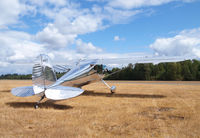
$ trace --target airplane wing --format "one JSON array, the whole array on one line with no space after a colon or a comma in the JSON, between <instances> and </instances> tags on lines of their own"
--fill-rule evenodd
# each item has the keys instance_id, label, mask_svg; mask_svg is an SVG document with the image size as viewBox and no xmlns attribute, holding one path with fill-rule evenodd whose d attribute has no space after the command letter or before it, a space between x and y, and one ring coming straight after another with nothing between
<instances>
[{"instance_id":1,"label":"airplane wing","mask_svg":"<svg viewBox=\"0 0 200 138\"><path fill-rule=\"evenodd\" d=\"M97 58L92 59L92 58L81 60L79 64L80 64L81 67L81 64L92 62L95 61L95 64L101 64L105 65L109 67L121 67L126 66L130 63L134 64L139 63L150 63L157 64L167 62L177 62L186 60L190 60L195 59L200 60L200 58L196 56L161 56L149 55L147 56L129 56L126 58ZM69 62L69 64L67 66L70 67L70 70L74 68L74 66L77 62L75 61L73 62ZM64 71L66 68L66 65L64 67L60 67L65 69L63 69Z\"/></svg>"},{"instance_id":2,"label":"airplane wing","mask_svg":"<svg viewBox=\"0 0 200 138\"><path fill-rule=\"evenodd\" d=\"M83 93L85 91L82 89L73 87L69 87L58 85L60 86L57 86L50 88L45 91L45 94L48 99L57 100L62 100L72 98L77 96Z\"/></svg>"},{"instance_id":3,"label":"airplane wing","mask_svg":"<svg viewBox=\"0 0 200 138\"><path fill-rule=\"evenodd\" d=\"M198 57L190 57L182 56L184 57L176 56L172 57L162 56L141 56L139 57L120 58L115 58L103 59L99 59L97 63L98 64L102 64L113 67L117 66L119 67L124 65L128 65L130 63L134 64L139 63L151 63L156 64L164 62L177 62L186 60L199 59Z\"/></svg>"},{"instance_id":4,"label":"airplane wing","mask_svg":"<svg viewBox=\"0 0 200 138\"><path fill-rule=\"evenodd\" d=\"M46 88L50 88L58 85L66 81L69 81L74 79L80 77L80 75L82 75L86 74L93 68L96 63L96 60L88 60L86 61L86 60L84 61L79 64L74 66L70 71L66 73L60 78L52 85L51 85L48 87Z\"/></svg>"}]
</instances>

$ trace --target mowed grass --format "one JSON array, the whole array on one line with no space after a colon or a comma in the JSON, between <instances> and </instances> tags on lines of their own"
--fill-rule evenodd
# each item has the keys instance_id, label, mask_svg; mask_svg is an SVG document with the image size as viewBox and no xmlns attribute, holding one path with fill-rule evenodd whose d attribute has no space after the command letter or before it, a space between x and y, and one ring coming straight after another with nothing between
<instances>
[{"instance_id":1,"label":"mowed grass","mask_svg":"<svg viewBox=\"0 0 200 138\"><path fill-rule=\"evenodd\" d=\"M200 82L195 82L199 85L194 85L193 82L185 82L178 86L174 81L174 85L170 84L155 84L127 83L107 82L111 85L116 85L117 89L116 93L112 95L106 87L101 83L95 83L82 87L86 91L81 96L63 101L53 101L43 100L39 109L34 109L34 105L37 100L39 100L39 97L35 96L23 98L13 96L10 92L11 88L22 86L28 86L33 85L31 81L0 80L0 137L178 137L182 138L187 137L200 137L200 87ZM186 85L191 83L191 85Z\"/></svg>"}]
</instances>

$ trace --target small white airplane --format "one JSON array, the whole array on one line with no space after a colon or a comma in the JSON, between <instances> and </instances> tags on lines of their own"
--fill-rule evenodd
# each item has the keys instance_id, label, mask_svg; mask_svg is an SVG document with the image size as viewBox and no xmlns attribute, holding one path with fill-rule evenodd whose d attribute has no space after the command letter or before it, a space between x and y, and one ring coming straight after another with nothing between
<instances>
[{"instance_id":1,"label":"small white airplane","mask_svg":"<svg viewBox=\"0 0 200 138\"><path fill-rule=\"evenodd\" d=\"M132 63L133 65L137 63L153 63L168 62L172 62L181 61L189 59L195 59L192 57L187 58L185 57L173 57L169 58L159 57L143 57L135 58L137 57L132 58L110 59L105 59L83 60L71 67L60 65L53 66L50 61L49 56L42 54L37 57L32 70L32 76L33 86L18 87L11 90L11 93L16 96L23 97L37 95L41 97L39 101L35 104L35 108L38 108L39 104L45 97L52 100L62 100L72 98L77 96L83 93L85 91L80 87L97 81L101 81L110 89L111 93L115 93L116 87L114 86L110 86L103 80L104 74L98 74L95 68L96 65L101 64L111 65L118 64L127 63ZM56 74L56 70L66 72L63 76L57 79Z\"/></svg>"}]
</instances>

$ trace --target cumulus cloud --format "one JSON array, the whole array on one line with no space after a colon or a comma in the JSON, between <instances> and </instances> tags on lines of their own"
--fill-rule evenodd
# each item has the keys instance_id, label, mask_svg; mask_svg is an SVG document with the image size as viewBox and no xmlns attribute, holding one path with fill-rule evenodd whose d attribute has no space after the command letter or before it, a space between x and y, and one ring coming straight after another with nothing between
<instances>
[{"instance_id":1,"label":"cumulus cloud","mask_svg":"<svg viewBox=\"0 0 200 138\"><path fill-rule=\"evenodd\" d=\"M81 35L97 31L105 28L110 24L104 24L104 21L108 21L111 23L115 23L124 22L129 18L139 13L139 10L129 11L131 10L125 10L113 9L112 7L108 7L108 6L103 8L95 5L90 9L77 7L76 4L74 7L74 4L70 5L67 4L65 7L60 8L54 7L53 9L49 9L48 7L41 8L42 3L39 5L41 9L40 12L50 18L53 19L53 23L48 23L46 27L41 31L36 34L36 39L42 43L44 43L48 48L53 49L58 49L66 47L75 43L76 40L78 35ZM77 46L78 52L83 51L83 49L88 47L83 47L80 51L80 46ZM85 52L87 51L86 49Z\"/></svg>"},{"instance_id":2,"label":"cumulus cloud","mask_svg":"<svg viewBox=\"0 0 200 138\"><path fill-rule=\"evenodd\" d=\"M25 5L21 5L18 0L1 0L0 3L1 14L0 15L0 28L4 28L9 24L17 23L18 19L18 16L24 8L23 6Z\"/></svg>"},{"instance_id":3,"label":"cumulus cloud","mask_svg":"<svg viewBox=\"0 0 200 138\"><path fill-rule=\"evenodd\" d=\"M119 41L120 40L119 36L114 36L114 41Z\"/></svg>"},{"instance_id":4,"label":"cumulus cloud","mask_svg":"<svg viewBox=\"0 0 200 138\"><path fill-rule=\"evenodd\" d=\"M66 7L57 11L57 14L53 14L49 13L52 17L54 21L53 23L48 23L48 25L41 31L36 34L36 39L42 43L44 43L48 48L53 49L57 49L64 48L75 43L75 41L78 35L86 34L92 32L94 32L101 29L103 25L103 20L101 16L96 16L96 13L91 13L93 12L84 9L82 10L75 9L71 9L71 7Z\"/></svg>"},{"instance_id":5,"label":"cumulus cloud","mask_svg":"<svg viewBox=\"0 0 200 138\"><path fill-rule=\"evenodd\" d=\"M172 1L177 2L175 1L184 2L192 2L196 0L86 0L92 2L97 2L106 3L107 1L107 6L112 6L110 7L116 8L129 9L138 8L150 6L156 6L164 4L171 2L174 2Z\"/></svg>"},{"instance_id":6,"label":"cumulus cloud","mask_svg":"<svg viewBox=\"0 0 200 138\"><path fill-rule=\"evenodd\" d=\"M151 6L149 5L153 6L162 4L167 3L175 0L112 0L109 2L109 6L110 5L114 7L118 7L128 9L141 7L146 6Z\"/></svg>"},{"instance_id":7,"label":"cumulus cloud","mask_svg":"<svg viewBox=\"0 0 200 138\"><path fill-rule=\"evenodd\" d=\"M175 1L190 2L195 1L193 0L110 0L108 4L113 7L115 7L127 9L138 8L146 6L155 6L159 5L164 4Z\"/></svg>"},{"instance_id":8,"label":"cumulus cloud","mask_svg":"<svg viewBox=\"0 0 200 138\"><path fill-rule=\"evenodd\" d=\"M173 56L196 56L200 57L200 28L196 28L196 29L189 30L185 30L176 35L176 36L168 38L158 38L154 43L150 45L150 49L151 48L156 52L154 53L158 55Z\"/></svg>"},{"instance_id":9,"label":"cumulus cloud","mask_svg":"<svg viewBox=\"0 0 200 138\"><path fill-rule=\"evenodd\" d=\"M118 41L125 40L125 39L118 36L114 36L114 41Z\"/></svg>"},{"instance_id":10,"label":"cumulus cloud","mask_svg":"<svg viewBox=\"0 0 200 138\"><path fill-rule=\"evenodd\" d=\"M0 61L8 62L9 63L14 61L21 60L29 58L34 58L37 54L42 52L43 50L43 45L34 42L34 41L33 37L29 34L24 32L10 31L6 31L4 32L0 32L0 43L1 47L0 54L1 56Z\"/></svg>"},{"instance_id":11,"label":"cumulus cloud","mask_svg":"<svg viewBox=\"0 0 200 138\"><path fill-rule=\"evenodd\" d=\"M87 43L85 43L81 40L79 38L76 42L77 47L77 51L80 53L85 53L86 54L97 53L102 52L102 49L99 48L94 46L91 42Z\"/></svg>"},{"instance_id":12,"label":"cumulus cloud","mask_svg":"<svg viewBox=\"0 0 200 138\"><path fill-rule=\"evenodd\" d=\"M17 0L1 0L0 3L0 13L1 11L0 18L0 29L4 28L2 29L8 28L9 25L20 24L21 26L22 22L20 21L20 17L31 14L36 10L34 6L26 4L26 2L25 1Z\"/></svg>"},{"instance_id":13,"label":"cumulus cloud","mask_svg":"<svg viewBox=\"0 0 200 138\"><path fill-rule=\"evenodd\" d=\"M104 18L111 22L111 23L116 24L123 23L127 23L128 20L129 22L130 17L136 16L137 15L143 12L142 10L130 10L125 9L121 10L123 9L114 8L111 6L105 6L104 8L103 15L104 13Z\"/></svg>"},{"instance_id":14,"label":"cumulus cloud","mask_svg":"<svg viewBox=\"0 0 200 138\"><path fill-rule=\"evenodd\" d=\"M59 30L61 32L65 34L84 34L92 32L94 32L100 29L102 25L102 18L100 17L95 17L95 15L93 14L88 13L84 13L84 11L82 11L82 14L76 16L71 19L65 16L68 13L61 11L55 18L55 25ZM81 14L81 11L80 12Z\"/></svg>"},{"instance_id":15,"label":"cumulus cloud","mask_svg":"<svg viewBox=\"0 0 200 138\"><path fill-rule=\"evenodd\" d=\"M49 23L42 31L36 34L36 39L40 41L42 43L49 49L56 50L56 49L65 48L67 45L72 44L77 35L75 34L64 34L60 32L59 32L58 28L56 28L54 24Z\"/></svg>"}]
</instances>

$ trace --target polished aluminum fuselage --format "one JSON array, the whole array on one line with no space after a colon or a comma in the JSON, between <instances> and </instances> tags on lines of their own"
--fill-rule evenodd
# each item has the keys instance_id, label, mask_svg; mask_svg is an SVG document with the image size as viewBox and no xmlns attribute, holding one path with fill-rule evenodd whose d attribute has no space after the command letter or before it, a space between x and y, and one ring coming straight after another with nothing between
<instances>
[{"instance_id":1,"label":"polished aluminum fuselage","mask_svg":"<svg viewBox=\"0 0 200 138\"><path fill-rule=\"evenodd\" d=\"M78 64L74 65L69 71L64 74L61 78L57 79L55 74L54 69L50 62L49 58L45 55L40 55L42 56L39 56L36 62L33 67L32 79L33 81L35 94L38 94L45 91L46 89L50 89L56 87L60 85L66 86L77 87L81 87L88 84L98 81L100 81L104 76L97 73L96 69L95 71L95 66L97 63L97 61L95 60L87 61L83 61Z\"/></svg>"},{"instance_id":2,"label":"polished aluminum fuselage","mask_svg":"<svg viewBox=\"0 0 200 138\"><path fill-rule=\"evenodd\" d=\"M94 68L96 64L96 61L91 61L89 62L84 62L77 65L73 67L70 71L65 74L54 83L51 87L57 85L69 86L76 87L81 87L88 84L98 81L100 81L104 76L97 73L97 72Z\"/></svg>"},{"instance_id":3,"label":"polished aluminum fuselage","mask_svg":"<svg viewBox=\"0 0 200 138\"><path fill-rule=\"evenodd\" d=\"M104 75L99 74L96 72L97 71L93 69L89 71L89 72L82 74L79 76L75 78L68 81L63 82L61 85L66 86L77 87L81 87L85 85L99 81L102 79L103 79Z\"/></svg>"}]
</instances>

